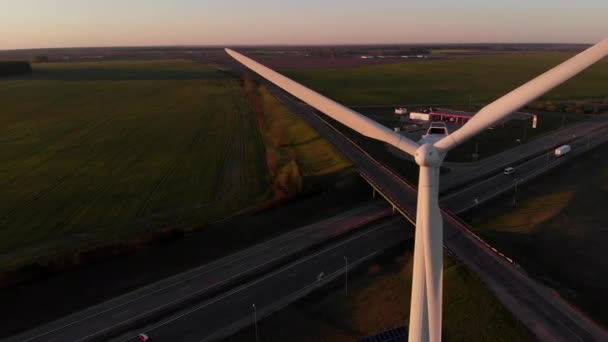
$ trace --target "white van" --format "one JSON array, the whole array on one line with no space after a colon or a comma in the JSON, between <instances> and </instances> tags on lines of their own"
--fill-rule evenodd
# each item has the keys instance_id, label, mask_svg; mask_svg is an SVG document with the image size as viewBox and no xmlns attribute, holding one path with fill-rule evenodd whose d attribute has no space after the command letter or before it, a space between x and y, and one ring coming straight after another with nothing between
<instances>
[{"instance_id":1,"label":"white van","mask_svg":"<svg viewBox=\"0 0 608 342\"><path fill-rule=\"evenodd\" d=\"M505 168L503 173L506 175L509 175L515 173L515 169L512 167L509 167Z\"/></svg>"}]
</instances>

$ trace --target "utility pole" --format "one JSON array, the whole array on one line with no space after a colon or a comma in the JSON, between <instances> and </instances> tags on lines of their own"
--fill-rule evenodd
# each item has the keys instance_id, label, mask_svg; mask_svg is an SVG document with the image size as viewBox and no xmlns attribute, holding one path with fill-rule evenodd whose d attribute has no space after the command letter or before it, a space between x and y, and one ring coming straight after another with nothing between
<instances>
[{"instance_id":1,"label":"utility pole","mask_svg":"<svg viewBox=\"0 0 608 342\"><path fill-rule=\"evenodd\" d=\"M345 265L345 295L348 296L348 259L345 255L344 257Z\"/></svg>"},{"instance_id":2,"label":"utility pole","mask_svg":"<svg viewBox=\"0 0 608 342\"><path fill-rule=\"evenodd\" d=\"M475 143L475 150L473 154L472 155L473 160L477 160L479 158L478 147L480 138L476 138Z\"/></svg>"},{"instance_id":3,"label":"utility pole","mask_svg":"<svg viewBox=\"0 0 608 342\"><path fill-rule=\"evenodd\" d=\"M255 338L256 342L258 342L258 335L257 318L257 311L255 303L253 304L252 305L254 313L254 318L255 334Z\"/></svg>"}]
</instances>

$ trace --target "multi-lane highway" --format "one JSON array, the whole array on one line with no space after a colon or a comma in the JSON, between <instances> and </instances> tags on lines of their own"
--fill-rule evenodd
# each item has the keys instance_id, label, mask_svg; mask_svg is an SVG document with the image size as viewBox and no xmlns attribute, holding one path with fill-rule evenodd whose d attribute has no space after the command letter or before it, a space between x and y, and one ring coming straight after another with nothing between
<instances>
[{"instance_id":1,"label":"multi-lane highway","mask_svg":"<svg viewBox=\"0 0 608 342\"><path fill-rule=\"evenodd\" d=\"M587 143L597 143L597 141L603 141L605 129L608 125L608 121L604 119L602 120L595 120L585 121L574 126L545 135L521 145L475 162L466 163L444 162L441 167L451 170L441 175L440 190L443 194L450 192L476 182L478 180L492 175L506 167L543 155L548 152L552 152L554 148L567 143L584 138ZM411 156L388 145L386 148L396 157L414 162Z\"/></svg>"},{"instance_id":2,"label":"multi-lane highway","mask_svg":"<svg viewBox=\"0 0 608 342\"><path fill-rule=\"evenodd\" d=\"M141 328L155 341L214 341L230 335L242 328L251 324L255 318L259 319L278 310L338 277L345 277L346 264L351 269L381 253L389 247L394 246L413 236L413 229L407 229L407 223L402 217L396 216L378 222L355 234L312 253L303 258L275 270L259 278L244 284L216 297L191 306L180 312ZM133 331L111 340L120 342L137 341L137 331ZM255 317L253 304L256 308Z\"/></svg>"},{"instance_id":3,"label":"multi-lane highway","mask_svg":"<svg viewBox=\"0 0 608 342\"><path fill-rule=\"evenodd\" d=\"M292 260L300 257L320 244L341 236L392 215L392 209L383 201L372 201L336 216L296 230L216 261L155 283L101 304L7 339L5 341L85 341L104 340L120 332L163 317L188 305L214 296L234 286Z\"/></svg>"},{"instance_id":4,"label":"multi-lane highway","mask_svg":"<svg viewBox=\"0 0 608 342\"><path fill-rule=\"evenodd\" d=\"M459 214L502 195L508 191L515 191L515 187L524 186L538 176L608 141L608 125L602 122L593 129L582 127L583 131L577 130L573 139L571 135L565 137L572 149L568 154L558 157L554 155L554 150L542 151L534 157L529 159L523 158L521 163L517 162L507 164L515 167L515 174L505 175L502 168L505 164L493 169L493 174L484 177L473 183L467 182L467 186L447 194L441 198L440 206L453 212ZM554 145L562 144L559 140L555 140Z\"/></svg>"},{"instance_id":5,"label":"multi-lane highway","mask_svg":"<svg viewBox=\"0 0 608 342\"><path fill-rule=\"evenodd\" d=\"M555 148L561 145L585 138L585 143L596 143L599 141L603 141L605 129L608 125L608 121L604 120L594 120L586 121L571 127L542 136L529 142L473 163L447 163L443 166L450 168L451 172L442 175L441 182L441 192L446 193L455 189L469 184L503 169L513 164L543 155L548 152L552 152Z\"/></svg>"}]
</instances>

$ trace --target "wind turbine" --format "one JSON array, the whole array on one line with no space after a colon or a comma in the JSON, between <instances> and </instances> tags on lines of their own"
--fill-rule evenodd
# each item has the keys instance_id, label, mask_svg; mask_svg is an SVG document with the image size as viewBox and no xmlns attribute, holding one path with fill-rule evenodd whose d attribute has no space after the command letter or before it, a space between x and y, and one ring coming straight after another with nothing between
<instances>
[{"instance_id":1,"label":"wind turbine","mask_svg":"<svg viewBox=\"0 0 608 342\"><path fill-rule=\"evenodd\" d=\"M526 104L562 83L608 55L608 38L519 87L484 107L461 128L448 135L431 135L417 143L354 111L268 68L257 62L230 49L226 49L227 53L239 62L289 93L343 124L368 137L385 142L413 156L420 168L419 177L414 258L409 330L409 341L441 341L442 314L443 224L438 202L439 178L440 167L447 152L500 121Z\"/></svg>"}]
</instances>

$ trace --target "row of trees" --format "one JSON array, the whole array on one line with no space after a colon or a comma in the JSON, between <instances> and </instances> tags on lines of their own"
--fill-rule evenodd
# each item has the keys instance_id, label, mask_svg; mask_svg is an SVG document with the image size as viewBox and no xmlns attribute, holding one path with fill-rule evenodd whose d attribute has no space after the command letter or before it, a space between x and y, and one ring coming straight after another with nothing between
<instances>
[{"instance_id":1,"label":"row of trees","mask_svg":"<svg viewBox=\"0 0 608 342\"><path fill-rule=\"evenodd\" d=\"M33 71L32 70L30 63L26 61L0 61L0 77L5 76L10 76L28 73Z\"/></svg>"},{"instance_id":2,"label":"row of trees","mask_svg":"<svg viewBox=\"0 0 608 342\"><path fill-rule=\"evenodd\" d=\"M550 101L535 101L527 106L528 109L552 112L561 112L581 114L599 114L608 111L608 104L606 100L602 101L554 101L548 100Z\"/></svg>"}]
</instances>

